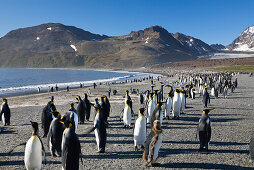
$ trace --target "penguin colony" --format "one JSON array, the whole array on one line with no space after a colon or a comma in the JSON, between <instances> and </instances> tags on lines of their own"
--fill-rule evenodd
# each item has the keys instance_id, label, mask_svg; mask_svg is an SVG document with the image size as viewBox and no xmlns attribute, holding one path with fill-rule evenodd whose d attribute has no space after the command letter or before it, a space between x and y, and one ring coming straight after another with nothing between
<instances>
[{"instance_id":1,"label":"penguin colony","mask_svg":"<svg viewBox=\"0 0 254 170\"><path fill-rule=\"evenodd\" d=\"M132 107L133 102L127 89L124 98L124 107L120 115L124 128L133 128L133 133L134 151L142 150L144 154L140 156L145 161L147 166L155 166L163 140L162 136L163 132L163 122L172 119L181 119L181 114L185 114L187 99L195 100L195 96L198 92L203 99L202 101L204 108L198 123L197 129L197 133L200 144L198 151L203 152L208 152L209 143L212 135L212 128L211 124L212 120L208 114L212 109L208 108L210 101L210 96L218 98L220 93L224 98L228 98L228 89L231 89L232 94L237 87L237 78L232 83L233 77L233 73L226 73L222 74L196 74L185 76L180 76L178 80L170 84L166 81L162 82L159 90L155 90L156 86L152 83L155 81L152 77L142 79L137 81L152 80L151 88L143 92L138 91L140 109L138 111L137 118L135 118L135 114ZM76 133L79 125L90 121L91 116L93 121L93 127L83 133L85 135L94 131L98 154L106 152L107 134L107 127L111 127L108 119L110 116L110 104L109 99L105 96L101 96L100 103L97 97L94 102L90 102L86 93L83 100L80 96L76 97L77 102L70 104L70 109L63 114L58 112L54 104L54 96L52 96L46 106L43 108L41 116L41 127L43 131L43 138L46 138L48 149L53 157L61 157L62 169L66 170L73 169L79 169L79 161L82 157L80 142ZM44 146L38 132L39 129L38 122L31 122L33 130L32 137L26 143L24 161L26 169L42 169L42 152L44 156L44 162L46 163ZM1 113L0 117L4 126L10 125L10 110L6 99L4 97L1 109ZM251 161L254 159L254 141L252 138L250 146ZM210 95L208 89L212 90ZM165 91L170 91L165 95Z\"/></svg>"}]
</instances>

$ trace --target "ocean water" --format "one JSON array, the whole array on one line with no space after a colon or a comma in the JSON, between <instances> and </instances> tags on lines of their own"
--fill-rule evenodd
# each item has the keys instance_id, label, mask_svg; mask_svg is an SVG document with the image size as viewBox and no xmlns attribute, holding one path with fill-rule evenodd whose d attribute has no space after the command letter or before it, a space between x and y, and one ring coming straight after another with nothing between
<instances>
[{"instance_id":1,"label":"ocean water","mask_svg":"<svg viewBox=\"0 0 254 170\"><path fill-rule=\"evenodd\" d=\"M127 79L132 79L153 76L155 77L159 75L147 73L134 72L118 71L105 71L89 70L67 69L12 69L0 68L0 97L5 96L14 95L18 95L32 93L37 93L39 86L42 92L47 92L51 86L55 88L56 84L60 89L64 89L68 86L71 88L76 88L80 86L80 83L85 86L91 86L95 82L96 84L108 82L117 82L124 81Z\"/></svg>"}]
</instances>

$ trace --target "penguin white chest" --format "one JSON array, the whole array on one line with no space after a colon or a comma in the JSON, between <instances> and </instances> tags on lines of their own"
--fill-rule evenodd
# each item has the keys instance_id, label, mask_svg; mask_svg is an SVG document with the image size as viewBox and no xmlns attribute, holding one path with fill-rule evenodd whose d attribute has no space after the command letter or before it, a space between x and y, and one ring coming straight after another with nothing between
<instances>
[{"instance_id":1,"label":"penguin white chest","mask_svg":"<svg viewBox=\"0 0 254 170\"><path fill-rule=\"evenodd\" d=\"M134 134L134 144L135 146L139 145L143 145L143 147L146 139L146 118L144 116L140 116L136 121L135 125Z\"/></svg>"},{"instance_id":2,"label":"penguin white chest","mask_svg":"<svg viewBox=\"0 0 254 170\"><path fill-rule=\"evenodd\" d=\"M131 123L131 108L127 105L124 109L123 119L124 125L129 125L130 127Z\"/></svg>"},{"instance_id":3,"label":"penguin white chest","mask_svg":"<svg viewBox=\"0 0 254 170\"><path fill-rule=\"evenodd\" d=\"M36 136L32 136L27 142L25 149L25 155L24 159L25 165L27 170L32 170L39 169L37 170L41 169L42 159L42 146L40 141L38 137Z\"/></svg>"}]
</instances>

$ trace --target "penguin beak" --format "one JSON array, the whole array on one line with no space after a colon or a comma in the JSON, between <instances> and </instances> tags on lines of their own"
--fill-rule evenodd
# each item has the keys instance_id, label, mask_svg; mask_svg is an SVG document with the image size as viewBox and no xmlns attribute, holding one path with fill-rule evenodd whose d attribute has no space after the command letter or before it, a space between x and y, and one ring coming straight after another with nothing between
<instances>
[{"instance_id":1,"label":"penguin beak","mask_svg":"<svg viewBox=\"0 0 254 170\"><path fill-rule=\"evenodd\" d=\"M61 121L60 121L59 122L63 124L65 123Z\"/></svg>"}]
</instances>

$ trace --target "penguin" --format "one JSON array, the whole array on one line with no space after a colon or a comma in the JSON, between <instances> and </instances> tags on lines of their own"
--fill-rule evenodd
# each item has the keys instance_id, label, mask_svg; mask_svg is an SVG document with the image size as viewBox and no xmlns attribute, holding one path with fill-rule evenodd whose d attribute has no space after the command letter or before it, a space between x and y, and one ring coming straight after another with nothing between
<instances>
[{"instance_id":1,"label":"penguin","mask_svg":"<svg viewBox=\"0 0 254 170\"><path fill-rule=\"evenodd\" d=\"M191 88L191 98L194 99L195 99L195 89L193 88Z\"/></svg>"},{"instance_id":2,"label":"penguin","mask_svg":"<svg viewBox=\"0 0 254 170\"><path fill-rule=\"evenodd\" d=\"M101 105L100 103L101 108L100 109L103 114L102 115L104 121L107 125L106 121L107 123L107 110L108 112L107 107L105 100L103 99L106 97L102 96L101 99Z\"/></svg>"},{"instance_id":3,"label":"penguin","mask_svg":"<svg viewBox=\"0 0 254 170\"><path fill-rule=\"evenodd\" d=\"M107 107L105 108L107 108L106 111L107 118L110 117L110 112L111 106L108 98L106 97L108 96L104 96L105 102Z\"/></svg>"},{"instance_id":4,"label":"penguin","mask_svg":"<svg viewBox=\"0 0 254 170\"><path fill-rule=\"evenodd\" d=\"M99 98L95 98L95 104L92 104L94 108L99 107L100 107L100 105L98 99ZM94 120L97 114L97 112L95 108L94 111Z\"/></svg>"},{"instance_id":5,"label":"penguin","mask_svg":"<svg viewBox=\"0 0 254 170\"><path fill-rule=\"evenodd\" d=\"M180 93L180 104L181 102L180 110L180 114L184 114L185 109L186 105L186 91L185 90L181 90Z\"/></svg>"},{"instance_id":6,"label":"penguin","mask_svg":"<svg viewBox=\"0 0 254 170\"><path fill-rule=\"evenodd\" d=\"M56 111L56 110L53 100L49 101L48 103L43 109L41 117L42 127L44 133L43 138L46 137L47 137L47 136L51 122L53 119L53 115L49 112L53 112Z\"/></svg>"},{"instance_id":7,"label":"penguin","mask_svg":"<svg viewBox=\"0 0 254 170\"><path fill-rule=\"evenodd\" d=\"M145 145L145 149L143 153L143 160L147 162L147 166L148 165L154 166L156 161L158 157L159 150L162 144L162 131L161 126L159 120L155 120L153 123L153 126L151 131L146 140Z\"/></svg>"},{"instance_id":8,"label":"penguin","mask_svg":"<svg viewBox=\"0 0 254 170\"><path fill-rule=\"evenodd\" d=\"M208 147L211 137L211 122L210 118L208 114L209 113L211 109L205 109L204 108L203 113L200 119L199 118L199 123L197 129L198 134L200 143L200 146L199 151L204 151L202 150L208 151Z\"/></svg>"},{"instance_id":9,"label":"penguin","mask_svg":"<svg viewBox=\"0 0 254 170\"><path fill-rule=\"evenodd\" d=\"M163 111L161 105L162 107L162 102L158 102L151 116L151 126L150 124L152 130L153 124L153 123L155 120L159 120L162 125L163 115Z\"/></svg>"},{"instance_id":10,"label":"penguin","mask_svg":"<svg viewBox=\"0 0 254 170\"><path fill-rule=\"evenodd\" d=\"M62 169L65 170L78 170L79 168L79 158L81 158L82 160L81 153L81 149L80 142L76 133L75 134L75 129L73 125L66 115L61 118L61 123L63 123L65 127L62 138L62 143L61 145L62 153L61 157L62 161Z\"/></svg>"},{"instance_id":11,"label":"penguin","mask_svg":"<svg viewBox=\"0 0 254 170\"><path fill-rule=\"evenodd\" d=\"M170 93L168 93L168 97L166 101L165 110L165 116L164 117L169 120L170 115L172 111L172 100L173 102L172 97Z\"/></svg>"},{"instance_id":12,"label":"penguin","mask_svg":"<svg viewBox=\"0 0 254 170\"><path fill-rule=\"evenodd\" d=\"M207 90L207 88L205 88L205 91L203 95L203 101L204 107L207 107L209 101L210 104L210 98L209 94Z\"/></svg>"},{"instance_id":13,"label":"penguin","mask_svg":"<svg viewBox=\"0 0 254 170\"><path fill-rule=\"evenodd\" d=\"M172 106L173 110L172 111L173 119L179 119L180 115L180 110L181 104L179 91L180 90L176 89L174 94L173 101L173 108Z\"/></svg>"},{"instance_id":14,"label":"penguin","mask_svg":"<svg viewBox=\"0 0 254 170\"><path fill-rule=\"evenodd\" d=\"M82 100L80 96L76 96L76 100L78 101L77 109L77 113L79 121L79 124L84 124L85 118L86 103Z\"/></svg>"},{"instance_id":15,"label":"penguin","mask_svg":"<svg viewBox=\"0 0 254 170\"><path fill-rule=\"evenodd\" d=\"M39 134L38 129L38 124L39 123L30 121L32 125L33 131L32 137L26 142L24 160L25 166L27 170L40 170L42 165L42 150L44 154L44 160L46 163L46 156L44 147L42 142L38 134Z\"/></svg>"},{"instance_id":16,"label":"penguin","mask_svg":"<svg viewBox=\"0 0 254 170\"><path fill-rule=\"evenodd\" d=\"M94 122L94 127L90 130L87 132L90 133L93 131L95 131L96 142L97 144L98 149L97 153L105 153L106 140L107 138L106 125L103 116L105 113L104 114L102 109L101 111L101 106L99 105L95 105L94 108L96 112L96 114Z\"/></svg>"},{"instance_id":17,"label":"penguin","mask_svg":"<svg viewBox=\"0 0 254 170\"><path fill-rule=\"evenodd\" d=\"M130 96L129 97L129 92L130 91L126 90L125 103L126 103L128 99L129 101L129 105L132 111L132 100Z\"/></svg>"},{"instance_id":18,"label":"penguin","mask_svg":"<svg viewBox=\"0 0 254 170\"><path fill-rule=\"evenodd\" d=\"M64 129L64 127L62 123L60 122L61 120L61 116L59 112L52 112L53 116L54 114L54 119L52 121L50 125L49 132L47 136L47 143L52 156L55 157L55 156L60 157L61 155L61 151L62 137Z\"/></svg>"},{"instance_id":19,"label":"penguin","mask_svg":"<svg viewBox=\"0 0 254 170\"><path fill-rule=\"evenodd\" d=\"M140 108L139 111L140 116L137 119L135 123L134 134L134 148L136 152L138 149L138 145L141 145L141 148L144 149L144 145L146 138L146 119L144 115L144 108Z\"/></svg>"},{"instance_id":20,"label":"penguin","mask_svg":"<svg viewBox=\"0 0 254 170\"><path fill-rule=\"evenodd\" d=\"M5 98L3 98L3 102L1 107L0 118L0 122L2 118L2 121L4 126L9 125L10 125L10 120L11 114L10 109L8 105L7 99Z\"/></svg>"},{"instance_id":21,"label":"penguin","mask_svg":"<svg viewBox=\"0 0 254 170\"><path fill-rule=\"evenodd\" d=\"M211 91L211 96L215 97L215 87L213 85Z\"/></svg>"},{"instance_id":22,"label":"penguin","mask_svg":"<svg viewBox=\"0 0 254 170\"><path fill-rule=\"evenodd\" d=\"M144 97L142 93L140 93L139 96L139 101L141 105L144 103Z\"/></svg>"},{"instance_id":23,"label":"penguin","mask_svg":"<svg viewBox=\"0 0 254 170\"><path fill-rule=\"evenodd\" d=\"M70 118L71 121L72 119L72 122L75 126L75 132L78 128L78 121L79 123L78 118L77 111L74 107L74 103L71 103L70 106L69 112L66 112L66 114L68 114Z\"/></svg>"},{"instance_id":24,"label":"penguin","mask_svg":"<svg viewBox=\"0 0 254 170\"><path fill-rule=\"evenodd\" d=\"M150 123L151 121L151 117L153 112L155 108L155 102L153 97L153 93L150 93L149 95L150 99L148 103L147 118L147 123Z\"/></svg>"},{"instance_id":25,"label":"penguin","mask_svg":"<svg viewBox=\"0 0 254 170\"><path fill-rule=\"evenodd\" d=\"M126 103L124 110L123 115L124 128L130 128L131 124L131 106L130 108L131 101L129 100L127 100Z\"/></svg>"},{"instance_id":26,"label":"penguin","mask_svg":"<svg viewBox=\"0 0 254 170\"><path fill-rule=\"evenodd\" d=\"M91 109L91 105L89 99L88 101L88 96L85 92L84 97L83 101L84 101L86 106L85 111L85 117L86 121L89 121Z\"/></svg>"}]
</instances>

